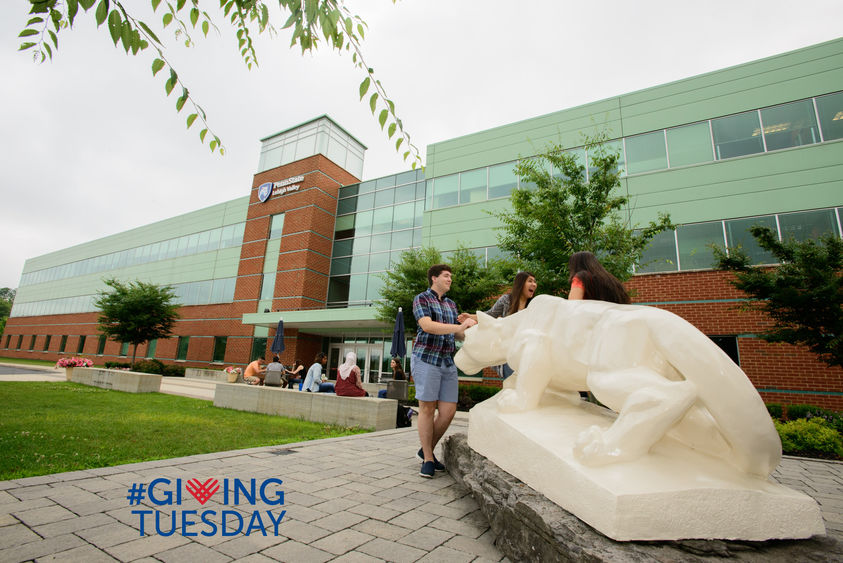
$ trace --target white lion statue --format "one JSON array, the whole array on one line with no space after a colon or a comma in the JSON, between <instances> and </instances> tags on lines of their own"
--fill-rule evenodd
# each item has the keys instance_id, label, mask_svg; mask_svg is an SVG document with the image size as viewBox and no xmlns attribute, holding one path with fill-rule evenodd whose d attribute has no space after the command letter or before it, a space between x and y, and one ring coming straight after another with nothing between
<instances>
[{"instance_id":1,"label":"white lion statue","mask_svg":"<svg viewBox=\"0 0 843 563\"><path fill-rule=\"evenodd\" d=\"M572 301L545 295L534 298L527 309L499 320L478 312L478 324L466 331L464 344L455 357L456 365L469 375L489 366L507 362L516 371L496 397L499 412L518 412L535 409L546 391L568 394L572 401L579 402L579 391L590 391L597 400L617 413L615 421L605 431L594 425L578 435L573 453L583 464L595 466L639 458L667 434L692 448L720 458L745 473L766 478L778 465L781 455L781 442L762 400L744 373L718 346L688 322L667 311L649 306L621 305L598 301Z\"/></svg>"}]
</instances>

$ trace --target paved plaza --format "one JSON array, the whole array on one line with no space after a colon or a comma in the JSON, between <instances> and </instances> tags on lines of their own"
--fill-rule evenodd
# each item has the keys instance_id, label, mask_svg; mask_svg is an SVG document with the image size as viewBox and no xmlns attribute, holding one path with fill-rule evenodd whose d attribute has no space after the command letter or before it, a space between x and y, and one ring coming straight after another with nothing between
<instances>
[{"instance_id":1,"label":"paved plaza","mask_svg":"<svg viewBox=\"0 0 843 563\"><path fill-rule=\"evenodd\" d=\"M167 561L212 563L219 561L363 562L370 561L447 561L464 562L507 561L494 545L494 536L473 499L445 472L429 480L418 477L419 464L414 457L418 444L416 430L407 428L339 438L170 459L0 482L0 561ZM811 495L821 504L828 532L843 541L843 464L797 458L785 458L773 477L780 482ZM136 485L147 485L155 479L168 479L157 486L159 503L177 482L218 480L221 488L203 504L185 493L181 505L155 505L146 494L138 494ZM245 483L269 484L266 497L236 504L222 496L226 478L230 494L236 478ZM162 384L162 391L207 398L214 384L183 380ZM62 380L64 371L44 370L39 373L0 374L0 380ZM255 522L256 515L268 530L266 537L258 531L244 533L249 524ZM452 423L450 432L467 432L467 419L462 415ZM161 513L160 533L156 533L154 511ZM143 499L130 506L129 489ZM283 505L273 505L279 491L284 493ZM275 533L268 511L276 521L284 511ZM226 535L220 518L227 513ZM171 535L173 517L177 526Z\"/></svg>"}]
</instances>

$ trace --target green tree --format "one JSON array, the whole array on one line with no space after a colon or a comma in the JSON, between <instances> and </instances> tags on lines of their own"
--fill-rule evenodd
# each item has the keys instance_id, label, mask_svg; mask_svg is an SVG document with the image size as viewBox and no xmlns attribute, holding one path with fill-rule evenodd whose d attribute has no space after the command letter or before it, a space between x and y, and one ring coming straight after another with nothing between
<instances>
[{"instance_id":1,"label":"green tree","mask_svg":"<svg viewBox=\"0 0 843 563\"><path fill-rule=\"evenodd\" d=\"M567 293L568 279L567 265L571 255L578 251L592 251L608 270L622 281L630 278L633 265L639 262L650 240L663 230L673 228L668 214L659 214L659 220L639 230L620 214L629 199L620 193L619 153L608 151L604 134L586 140L590 163L588 179L584 164L580 163L574 154L551 142L542 154L520 161L514 169L524 188L514 190L511 195L512 211L492 212L502 223L498 235L499 247L511 254L537 276L541 292L559 295Z\"/></svg>"},{"instance_id":2,"label":"green tree","mask_svg":"<svg viewBox=\"0 0 843 563\"><path fill-rule=\"evenodd\" d=\"M160 286L139 281L124 283L115 279L109 279L104 282L112 289L99 292L95 304L101 313L98 319L100 332L115 341L133 344L132 364L134 364L138 345L149 340L170 337L175 321L179 318L177 311L178 305L171 302L176 298L171 286Z\"/></svg>"},{"instance_id":3,"label":"green tree","mask_svg":"<svg viewBox=\"0 0 843 563\"><path fill-rule=\"evenodd\" d=\"M413 298L418 294L428 289L427 271L432 264L445 263L451 265L454 281L447 296L455 302L461 312L472 312L488 309L502 290L502 286L508 282L507 274L513 269L504 261L495 261L487 265L482 264L480 259L464 246L460 246L456 251L445 257L437 249L429 247L404 251L399 262L383 275L384 284L380 291L381 301L377 302L377 318L390 324L394 322L399 307L403 307L406 335L414 335L417 327L412 311Z\"/></svg>"},{"instance_id":4,"label":"green tree","mask_svg":"<svg viewBox=\"0 0 843 563\"><path fill-rule=\"evenodd\" d=\"M122 47L127 55L150 54L153 76L164 70L166 96L180 90L175 106L179 113L189 101L191 109L185 121L189 129L198 118L201 122L199 137L202 142L210 134L210 149L224 153L224 147L219 137L211 131L206 115L166 56L167 47L163 39L165 30L170 26L175 40L189 47L194 46L194 40L208 35L211 29L219 31L211 15L204 8L210 3L236 31L237 48L249 70L258 63L253 37L257 34L267 33L273 37L279 34L271 19L269 4L263 0L180 0L169 2L150 0L153 12L161 15L161 26L137 19L138 6L119 0L28 0L30 4L30 18L19 35L22 41L19 50L32 52L36 61L52 60L53 52L58 50L58 35L71 29L77 17L93 14L99 28L104 25L114 45ZM364 77L359 87L360 100L367 96L369 108L390 139L395 137L395 148L399 153L403 144L403 159L411 161L413 169L422 164L418 148L413 144L380 80L376 79L373 68L364 60L361 46L367 25L360 17L351 13L343 0L278 0L281 16L287 18L281 27L290 30L291 46L299 45L303 53L317 49L323 40L327 46L341 52L350 52L353 65L362 71Z\"/></svg>"},{"instance_id":5,"label":"green tree","mask_svg":"<svg viewBox=\"0 0 843 563\"><path fill-rule=\"evenodd\" d=\"M0 335L2 335L5 329L6 322L10 314L14 299L16 294L16 290L6 287L0 289Z\"/></svg>"},{"instance_id":6,"label":"green tree","mask_svg":"<svg viewBox=\"0 0 843 563\"><path fill-rule=\"evenodd\" d=\"M751 259L739 248L723 249L713 246L717 267L735 272L734 286L749 296L745 309L765 312L773 322L773 326L759 336L770 342L782 342L806 346L828 365L843 367L843 252L843 240L830 233L817 240L797 241L793 239L779 241L775 232L769 228L756 225L748 229L761 247L771 253L781 264L774 268L751 267Z\"/></svg>"}]
</instances>

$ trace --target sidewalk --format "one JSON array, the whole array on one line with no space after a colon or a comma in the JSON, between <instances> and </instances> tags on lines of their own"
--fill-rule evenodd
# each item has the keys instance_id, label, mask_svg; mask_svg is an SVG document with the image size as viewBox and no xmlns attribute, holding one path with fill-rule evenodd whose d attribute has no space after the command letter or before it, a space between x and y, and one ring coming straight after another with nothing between
<instances>
[{"instance_id":1,"label":"sidewalk","mask_svg":"<svg viewBox=\"0 0 843 563\"><path fill-rule=\"evenodd\" d=\"M167 561L211 563L221 561L363 562L368 561L506 561L496 547L488 523L471 497L445 472L429 480L418 477L419 463L413 458L419 442L415 430L410 428L294 444L216 453L0 482L0 561ZM272 506L258 498L256 505L225 503L222 488L203 505L184 492L183 506L155 506L147 496L135 506L128 503L129 488L158 478L190 480L225 479L255 480L258 486L268 478L282 479L283 485L270 487L270 498L277 488L284 492L284 506ZM785 458L773 478L818 499L830 534L843 541L843 464L798 458ZM256 531L222 536L221 512L235 510L244 517L244 532L255 510L272 511L276 518L286 509L275 536L271 521L263 517L268 536ZM140 535L140 517L132 510L161 510L160 534L155 534L154 515L145 516L145 537ZM467 432L467 419L461 415L451 426L450 432ZM216 513L208 518L218 526L213 534L198 515L211 510ZM195 509L198 513L176 514L177 533L166 535L172 528L171 512ZM195 524L184 529L196 536L182 536L182 517Z\"/></svg>"}]
</instances>

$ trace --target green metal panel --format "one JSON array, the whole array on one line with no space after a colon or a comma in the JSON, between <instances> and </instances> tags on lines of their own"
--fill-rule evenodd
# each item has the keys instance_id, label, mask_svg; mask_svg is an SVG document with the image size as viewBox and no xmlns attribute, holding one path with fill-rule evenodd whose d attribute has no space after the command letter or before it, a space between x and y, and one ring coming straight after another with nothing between
<instances>
[{"instance_id":1,"label":"green metal panel","mask_svg":"<svg viewBox=\"0 0 843 563\"><path fill-rule=\"evenodd\" d=\"M498 220L487 212L494 212L511 209L509 198L499 199L426 212L424 217L423 238L423 246L432 246L441 250L453 250L461 243L469 247L493 246L497 244L497 233L495 229L499 224Z\"/></svg>"}]
</instances>

